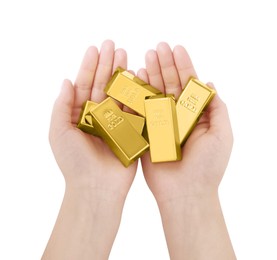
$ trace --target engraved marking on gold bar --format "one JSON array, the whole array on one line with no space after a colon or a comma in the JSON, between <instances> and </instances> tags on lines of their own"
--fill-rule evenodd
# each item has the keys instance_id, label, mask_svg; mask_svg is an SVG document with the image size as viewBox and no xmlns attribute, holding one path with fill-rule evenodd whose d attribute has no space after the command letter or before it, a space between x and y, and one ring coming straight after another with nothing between
<instances>
[{"instance_id":1,"label":"engraved marking on gold bar","mask_svg":"<svg viewBox=\"0 0 277 260\"><path fill-rule=\"evenodd\" d=\"M112 97L135 111L141 115L145 116L144 102L145 98L149 96L153 96L161 93L161 92L127 71L119 67L116 70L111 79L106 86L105 91L108 96Z\"/></svg>"},{"instance_id":2,"label":"engraved marking on gold bar","mask_svg":"<svg viewBox=\"0 0 277 260\"><path fill-rule=\"evenodd\" d=\"M159 95L152 97L145 99L146 122L149 141L150 147L150 154L152 163L158 162L175 161L181 159L181 150L180 146L178 129L176 113L175 106L175 102L172 95Z\"/></svg>"},{"instance_id":3,"label":"engraved marking on gold bar","mask_svg":"<svg viewBox=\"0 0 277 260\"><path fill-rule=\"evenodd\" d=\"M95 108L98 104L98 103L91 101L86 101L83 107L83 110L80 115L80 119L78 125L76 126L85 132L86 132L90 134L97 135L97 134L93 126L93 117L90 111ZM136 115L126 112L123 111L124 115L125 113L126 118L136 130L139 134L142 134L144 128L145 122L145 118L140 116Z\"/></svg>"},{"instance_id":4,"label":"engraved marking on gold bar","mask_svg":"<svg viewBox=\"0 0 277 260\"><path fill-rule=\"evenodd\" d=\"M177 101L176 107L177 119L178 123L179 137L181 145L185 142L195 126L197 122L202 114L202 112L207 106L215 95L216 91L201 82L197 79L191 78L187 85L185 87Z\"/></svg>"},{"instance_id":5,"label":"engraved marking on gold bar","mask_svg":"<svg viewBox=\"0 0 277 260\"><path fill-rule=\"evenodd\" d=\"M94 126L98 134L100 135L123 164L126 168L137 159L148 149L149 145L145 140L134 128L129 122L123 112L116 104L111 98L107 98L93 109L91 110L94 120Z\"/></svg>"}]
</instances>

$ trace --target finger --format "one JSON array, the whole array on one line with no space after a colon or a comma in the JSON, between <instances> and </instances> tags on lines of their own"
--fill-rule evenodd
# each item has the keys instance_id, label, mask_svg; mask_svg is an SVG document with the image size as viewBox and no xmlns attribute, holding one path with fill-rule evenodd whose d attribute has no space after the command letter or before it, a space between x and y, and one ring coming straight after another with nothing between
<instances>
[{"instance_id":1,"label":"finger","mask_svg":"<svg viewBox=\"0 0 277 260\"><path fill-rule=\"evenodd\" d=\"M138 70L137 74L138 78L139 78L149 84L149 80L148 75L146 69L142 68Z\"/></svg>"},{"instance_id":2,"label":"finger","mask_svg":"<svg viewBox=\"0 0 277 260\"><path fill-rule=\"evenodd\" d=\"M64 80L63 84L62 85L60 93L58 97L55 102L52 113L51 119L50 130L49 134L50 142L56 137L54 136L60 136L60 133L63 132L69 128L72 127L72 110L74 102L74 91L72 83L68 80Z\"/></svg>"},{"instance_id":3,"label":"finger","mask_svg":"<svg viewBox=\"0 0 277 260\"><path fill-rule=\"evenodd\" d=\"M104 92L104 89L111 76L113 68L114 58L114 44L111 40L107 40L105 41L104 41L101 47L98 64L92 88L91 96L91 100L98 103L105 99L106 96Z\"/></svg>"},{"instance_id":4,"label":"finger","mask_svg":"<svg viewBox=\"0 0 277 260\"><path fill-rule=\"evenodd\" d=\"M205 109L202 113L202 115L199 120L198 123L199 124L209 124L210 126L210 114L209 116L211 109L211 102ZM205 85L207 85L211 88L215 90L215 88L213 84L213 83L210 82ZM212 98L215 99L215 98L216 97ZM216 96L218 96L217 94Z\"/></svg>"},{"instance_id":5,"label":"finger","mask_svg":"<svg viewBox=\"0 0 277 260\"><path fill-rule=\"evenodd\" d=\"M217 93L214 97L210 104L208 106L206 111L208 114L210 122L210 125L209 132L214 132L223 136L227 135L232 136L231 124L230 121L227 107L226 105L221 99ZM206 84L210 86L210 87L214 88L214 85L211 83Z\"/></svg>"},{"instance_id":6,"label":"finger","mask_svg":"<svg viewBox=\"0 0 277 260\"><path fill-rule=\"evenodd\" d=\"M160 68L159 60L156 51L152 50L149 50L146 54L145 60L146 64L146 68L149 80L150 85L154 86L162 92L164 93L165 92L163 79L162 76Z\"/></svg>"},{"instance_id":7,"label":"finger","mask_svg":"<svg viewBox=\"0 0 277 260\"><path fill-rule=\"evenodd\" d=\"M233 136L232 129L226 104L222 101L218 95L216 95L209 106L207 111L209 116L210 122L210 126L208 132L212 134L218 138L218 139L223 141L227 146L228 144L231 148L232 146L233 140Z\"/></svg>"},{"instance_id":8,"label":"finger","mask_svg":"<svg viewBox=\"0 0 277 260\"><path fill-rule=\"evenodd\" d=\"M175 65L173 54L168 44L164 42L162 42L157 45L157 53L158 57L164 84L165 86L165 92L168 94L173 94L177 98L180 94L182 89L177 69Z\"/></svg>"},{"instance_id":9,"label":"finger","mask_svg":"<svg viewBox=\"0 0 277 260\"><path fill-rule=\"evenodd\" d=\"M127 69L127 54L125 50L120 48L121 49L117 49L114 54L114 59L112 72L114 72L118 66L119 67L120 67L124 69Z\"/></svg>"},{"instance_id":10,"label":"finger","mask_svg":"<svg viewBox=\"0 0 277 260\"><path fill-rule=\"evenodd\" d=\"M75 102L74 106L76 109L80 109L85 101L89 100L90 98L92 85L96 70L98 61L98 51L96 47L92 46L90 47L89 47L85 54L78 73L77 76L74 86L75 92Z\"/></svg>"},{"instance_id":11,"label":"finger","mask_svg":"<svg viewBox=\"0 0 277 260\"><path fill-rule=\"evenodd\" d=\"M197 75L190 58L187 52L183 46L178 45L174 47L173 53L175 64L177 68L179 76L181 83L183 89L185 85L186 85L189 80L190 77L194 77L197 78Z\"/></svg>"},{"instance_id":12,"label":"finger","mask_svg":"<svg viewBox=\"0 0 277 260\"><path fill-rule=\"evenodd\" d=\"M117 49L114 54L113 71L114 72L118 66L124 69L127 69L127 54L125 50L123 49ZM123 105L119 102L115 100L115 101L120 108L122 109L123 107Z\"/></svg>"}]
</instances>

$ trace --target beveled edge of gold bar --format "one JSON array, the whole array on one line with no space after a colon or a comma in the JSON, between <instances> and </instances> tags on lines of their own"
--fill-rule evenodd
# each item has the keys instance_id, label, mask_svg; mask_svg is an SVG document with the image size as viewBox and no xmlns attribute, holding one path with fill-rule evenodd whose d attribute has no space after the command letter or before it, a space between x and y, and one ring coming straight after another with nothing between
<instances>
[{"instance_id":1,"label":"beveled edge of gold bar","mask_svg":"<svg viewBox=\"0 0 277 260\"><path fill-rule=\"evenodd\" d=\"M210 87L206 84L202 82L194 77L191 77L188 82L186 86L189 85L190 82L193 82L199 85L211 93L210 96L213 96L210 98L213 98L216 93L216 90ZM186 88L185 86L184 90Z\"/></svg>"},{"instance_id":2,"label":"beveled edge of gold bar","mask_svg":"<svg viewBox=\"0 0 277 260\"><path fill-rule=\"evenodd\" d=\"M135 76L134 76L133 80L138 84L145 88L149 91L153 93L154 94L160 94L161 92L161 91L151 85L150 85L141 79Z\"/></svg>"},{"instance_id":3,"label":"beveled edge of gold bar","mask_svg":"<svg viewBox=\"0 0 277 260\"><path fill-rule=\"evenodd\" d=\"M78 128L83 131L89 134L96 135L97 135L96 131L93 125L93 118L91 114L90 113L91 107L95 105L96 104L97 106L97 104L91 101L87 100L83 105L80 114L78 122L77 127ZM85 118L88 117L90 118Z\"/></svg>"},{"instance_id":4,"label":"beveled edge of gold bar","mask_svg":"<svg viewBox=\"0 0 277 260\"><path fill-rule=\"evenodd\" d=\"M141 79L124 69L120 67L117 67L110 80L107 84L105 88L104 89L105 93L109 94L108 93L109 89L114 81L118 75L119 74L120 74L133 81L139 85L145 88L149 91L153 93L153 94L157 94L161 93L161 91L154 87L150 85Z\"/></svg>"},{"instance_id":5,"label":"beveled edge of gold bar","mask_svg":"<svg viewBox=\"0 0 277 260\"><path fill-rule=\"evenodd\" d=\"M109 89L116 78L117 78L118 74L122 73L122 72L125 70L120 67L117 67L112 76L106 85L104 89L104 91L108 96L108 93Z\"/></svg>"},{"instance_id":6,"label":"beveled edge of gold bar","mask_svg":"<svg viewBox=\"0 0 277 260\"><path fill-rule=\"evenodd\" d=\"M145 100L152 99L167 98L168 98L168 97L173 99L175 102L175 98L174 94L168 94L160 93L162 94L158 94L153 96L147 96L145 99Z\"/></svg>"},{"instance_id":7,"label":"beveled edge of gold bar","mask_svg":"<svg viewBox=\"0 0 277 260\"><path fill-rule=\"evenodd\" d=\"M124 115L125 113L126 118L139 134L142 135L143 131L145 127L145 117L144 117L130 113L123 111Z\"/></svg>"},{"instance_id":8,"label":"beveled edge of gold bar","mask_svg":"<svg viewBox=\"0 0 277 260\"><path fill-rule=\"evenodd\" d=\"M134 163L137 160L142 156L148 151L150 146L148 142L146 141L142 135L141 136L145 141L146 145L142 148L135 154L132 157L125 160L124 159L124 163L120 158L120 160L125 167L127 167Z\"/></svg>"},{"instance_id":9,"label":"beveled edge of gold bar","mask_svg":"<svg viewBox=\"0 0 277 260\"><path fill-rule=\"evenodd\" d=\"M117 67L118 71L122 73L122 75L123 75L132 80L138 84L142 86L151 92L155 94L160 94L161 92L161 91L154 87L150 85L138 77L134 75L126 70L125 70L120 67Z\"/></svg>"}]
</instances>

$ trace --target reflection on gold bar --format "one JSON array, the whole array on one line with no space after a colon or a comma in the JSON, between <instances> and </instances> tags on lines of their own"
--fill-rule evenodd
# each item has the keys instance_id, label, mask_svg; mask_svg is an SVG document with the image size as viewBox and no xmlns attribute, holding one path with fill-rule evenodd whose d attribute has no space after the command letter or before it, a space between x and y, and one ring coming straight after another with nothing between
<instances>
[{"instance_id":1,"label":"reflection on gold bar","mask_svg":"<svg viewBox=\"0 0 277 260\"><path fill-rule=\"evenodd\" d=\"M142 134L144 128L145 122L145 118L140 116L125 112L123 112L126 117L126 118L139 134Z\"/></svg>"},{"instance_id":2,"label":"reflection on gold bar","mask_svg":"<svg viewBox=\"0 0 277 260\"><path fill-rule=\"evenodd\" d=\"M144 153L148 149L149 145L145 140L132 126L126 118L125 114L122 111L117 105L111 98L107 98L93 109L91 110L94 120L94 126L97 132L104 140L110 148L123 164L126 168Z\"/></svg>"},{"instance_id":3,"label":"reflection on gold bar","mask_svg":"<svg viewBox=\"0 0 277 260\"><path fill-rule=\"evenodd\" d=\"M181 151L178 132L177 117L176 119L175 101L173 95L162 95L164 94L151 97L145 100L146 122L150 147L151 162L156 162L175 161L181 159Z\"/></svg>"},{"instance_id":4,"label":"reflection on gold bar","mask_svg":"<svg viewBox=\"0 0 277 260\"><path fill-rule=\"evenodd\" d=\"M178 125L179 133L179 138L182 146L192 131L202 114L202 112L207 106L215 95L216 91L212 89L198 80L193 78L192 77L185 87L177 101L176 108Z\"/></svg>"},{"instance_id":5,"label":"reflection on gold bar","mask_svg":"<svg viewBox=\"0 0 277 260\"><path fill-rule=\"evenodd\" d=\"M94 128L93 123L93 119L94 121L92 114L89 112L93 109L98 105L96 102L90 101L86 101L83 107L83 109L80 115L79 123L78 123L77 127L85 132L90 134L97 135L97 133ZM142 134L144 128L145 122L145 118L143 117L132 114L131 113L123 112L125 115L127 119L136 130L139 134Z\"/></svg>"},{"instance_id":6,"label":"reflection on gold bar","mask_svg":"<svg viewBox=\"0 0 277 260\"><path fill-rule=\"evenodd\" d=\"M97 134L94 127L94 121L93 117L90 112L97 104L93 102L89 101L88 101L84 103L82 111L81 110L79 121L77 125L78 128L85 132L93 135L97 135Z\"/></svg>"},{"instance_id":7,"label":"reflection on gold bar","mask_svg":"<svg viewBox=\"0 0 277 260\"><path fill-rule=\"evenodd\" d=\"M127 71L119 67L116 70L111 79L106 86L105 91L108 96L112 97L135 111L140 115L145 116L144 102L145 98L149 96L153 96L161 93L161 92Z\"/></svg>"}]
</instances>

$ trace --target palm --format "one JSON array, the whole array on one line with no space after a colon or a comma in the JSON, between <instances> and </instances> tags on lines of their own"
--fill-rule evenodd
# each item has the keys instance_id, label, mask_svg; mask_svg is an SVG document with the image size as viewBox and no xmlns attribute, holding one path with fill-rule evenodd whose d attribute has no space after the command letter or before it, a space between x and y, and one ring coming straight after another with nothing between
<instances>
[{"instance_id":1,"label":"palm","mask_svg":"<svg viewBox=\"0 0 277 260\"><path fill-rule=\"evenodd\" d=\"M75 83L74 88L71 88L72 96L65 97L64 105L58 104L57 112L53 113L53 117L50 132L50 137L51 145L58 163L62 171L65 175L66 182L98 189L106 190L126 196L129 189L134 178L137 164L135 163L126 169L112 152L102 139L87 134L76 128L76 126L83 103L88 100L92 100L99 103L105 98L104 88L111 76L113 71L117 66L126 67L127 59L125 52L121 50L114 51L114 44L110 41L103 42L103 44L99 55L96 48L92 47L87 51L83 61ZM72 83L67 82L68 86Z\"/></svg>"},{"instance_id":2,"label":"palm","mask_svg":"<svg viewBox=\"0 0 277 260\"><path fill-rule=\"evenodd\" d=\"M147 153L142 160L142 165L145 178L156 199L160 200L169 199L173 197L187 195L193 190L194 192L202 187L211 185L214 187L219 184L221 177L222 169L226 166L229 156L229 150L221 143L222 135L226 135L229 139L230 131L223 134L219 126L222 120L219 109L216 107L220 101L217 96L210 105L206 114L202 117L182 149L182 160L177 162L163 163L152 164ZM177 45L172 52L167 43L162 43L157 46L157 51L149 51L146 56L146 70L140 70L138 76L158 88L165 93L173 93L177 99L180 94L183 87L187 82L191 76L196 77L196 73L188 55L183 47ZM218 157L223 158L222 163L213 163ZM231 142L225 141L229 147Z\"/></svg>"},{"instance_id":3,"label":"palm","mask_svg":"<svg viewBox=\"0 0 277 260\"><path fill-rule=\"evenodd\" d=\"M208 155L205 149L202 149L210 142L212 142L211 138L205 133L203 133L205 130L203 126L200 126L195 128L194 132L191 135L187 142L184 146L182 150L182 160L177 162L161 163L153 164L150 160L149 154L145 155L142 160L142 165L145 178L149 186L156 198L162 200L166 199L167 200L171 197L181 196L188 192L187 187L194 183L195 185L195 180L203 183L203 176L196 176L197 172L195 169L199 168L199 165L203 165L203 161L205 161ZM209 168L208 164L206 167Z\"/></svg>"}]
</instances>

